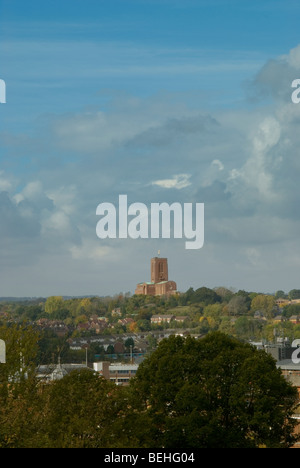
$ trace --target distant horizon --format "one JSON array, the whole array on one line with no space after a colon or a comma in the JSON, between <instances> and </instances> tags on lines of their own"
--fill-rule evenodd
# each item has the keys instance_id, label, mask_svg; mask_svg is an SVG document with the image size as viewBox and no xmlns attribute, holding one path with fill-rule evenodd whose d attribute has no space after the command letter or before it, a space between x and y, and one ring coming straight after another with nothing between
<instances>
[{"instance_id":1,"label":"distant horizon","mask_svg":"<svg viewBox=\"0 0 300 468\"><path fill-rule=\"evenodd\" d=\"M46 299L50 297L61 297L65 300L71 299L90 298L96 297L97 298L112 298L123 294L124 297L129 292L131 297L136 293L129 291L125 292L117 292L112 294L102 295L97 294L77 295L52 294L49 296L0 296L0 302L7 300L33 300ZM275 295L279 290L272 292L256 291L244 289L228 288L224 286L217 286L212 288L206 288L213 290L224 287L229 290L234 294L238 293L240 291L244 291L250 293L254 293L266 295ZM176 291L180 294L185 294L188 290L182 291ZM199 286L199 288L192 288L196 290L207 286ZM283 292L287 295L291 290ZM159 295L155 297L160 297ZM232 290L235 289L235 291Z\"/></svg>"}]
</instances>

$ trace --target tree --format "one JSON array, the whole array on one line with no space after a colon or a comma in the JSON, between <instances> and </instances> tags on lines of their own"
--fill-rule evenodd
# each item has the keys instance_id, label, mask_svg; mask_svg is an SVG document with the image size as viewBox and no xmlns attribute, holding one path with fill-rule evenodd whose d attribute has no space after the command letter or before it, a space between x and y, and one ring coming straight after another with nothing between
<instances>
[{"instance_id":1,"label":"tree","mask_svg":"<svg viewBox=\"0 0 300 468\"><path fill-rule=\"evenodd\" d=\"M140 320L138 320L137 323L138 329L141 331L150 331L151 329L151 324L150 320L142 319Z\"/></svg>"},{"instance_id":2,"label":"tree","mask_svg":"<svg viewBox=\"0 0 300 468\"><path fill-rule=\"evenodd\" d=\"M200 287L202 288L198 288L195 292L193 288L189 288L179 299L180 306L181 305L185 305L189 303L193 304L198 303L203 303L204 305L213 304L217 302L221 302L221 298L214 290L204 287Z\"/></svg>"},{"instance_id":3,"label":"tree","mask_svg":"<svg viewBox=\"0 0 300 468\"><path fill-rule=\"evenodd\" d=\"M23 320L26 319L33 321L37 320L40 316L42 316L43 311L41 307L38 305L32 305L26 306L22 305L24 306L19 306L16 310L16 314L20 316Z\"/></svg>"},{"instance_id":4,"label":"tree","mask_svg":"<svg viewBox=\"0 0 300 468\"><path fill-rule=\"evenodd\" d=\"M236 333L236 336L242 339L253 339L260 336L263 328L265 325L262 321L256 320L255 319L251 317L242 316L238 318L237 319L234 324L234 328Z\"/></svg>"},{"instance_id":5,"label":"tree","mask_svg":"<svg viewBox=\"0 0 300 468\"><path fill-rule=\"evenodd\" d=\"M114 354L114 346L110 344L109 346L108 344L107 351L106 349L107 354Z\"/></svg>"},{"instance_id":6,"label":"tree","mask_svg":"<svg viewBox=\"0 0 300 468\"><path fill-rule=\"evenodd\" d=\"M292 304L284 307L283 311L283 315L288 318L289 318L293 315L300 315L300 304Z\"/></svg>"},{"instance_id":7,"label":"tree","mask_svg":"<svg viewBox=\"0 0 300 468\"><path fill-rule=\"evenodd\" d=\"M93 309L93 307L92 302L90 298L85 298L81 300L79 305L79 309L83 309L86 313L92 313Z\"/></svg>"},{"instance_id":8,"label":"tree","mask_svg":"<svg viewBox=\"0 0 300 468\"><path fill-rule=\"evenodd\" d=\"M132 333L136 333L138 330L138 326L136 321L129 323L126 327L127 330Z\"/></svg>"},{"instance_id":9,"label":"tree","mask_svg":"<svg viewBox=\"0 0 300 468\"><path fill-rule=\"evenodd\" d=\"M274 316L275 300L274 296L260 294L260 295L255 296L252 300L251 305L252 312L253 311L259 310L265 313L267 318L271 318Z\"/></svg>"},{"instance_id":10,"label":"tree","mask_svg":"<svg viewBox=\"0 0 300 468\"><path fill-rule=\"evenodd\" d=\"M64 302L63 297L59 296L52 296L48 298L47 299L45 305L45 312L51 315L51 314L58 311L64 307Z\"/></svg>"},{"instance_id":11,"label":"tree","mask_svg":"<svg viewBox=\"0 0 300 468\"><path fill-rule=\"evenodd\" d=\"M217 303L215 304L213 304L205 306L203 310L203 316L206 317L211 317L215 319L220 319L222 314L223 307L221 304Z\"/></svg>"},{"instance_id":12,"label":"tree","mask_svg":"<svg viewBox=\"0 0 300 468\"><path fill-rule=\"evenodd\" d=\"M109 446L109 440L113 436L109 430L118 414L121 405L116 405L114 396L118 389L115 385L101 377L89 369L84 369L79 371L73 371L62 379L54 382L48 388L48 402L45 411L45 420L43 430L48 438L48 445L52 448L98 448Z\"/></svg>"},{"instance_id":13,"label":"tree","mask_svg":"<svg viewBox=\"0 0 300 468\"><path fill-rule=\"evenodd\" d=\"M130 338L127 338L124 344L125 347L128 351L131 347L134 348L134 341L132 337L128 337Z\"/></svg>"},{"instance_id":14,"label":"tree","mask_svg":"<svg viewBox=\"0 0 300 468\"><path fill-rule=\"evenodd\" d=\"M227 306L227 309L230 315L235 315L233 316L246 314L248 311L247 301L245 297L241 295L234 295L230 300Z\"/></svg>"},{"instance_id":15,"label":"tree","mask_svg":"<svg viewBox=\"0 0 300 468\"><path fill-rule=\"evenodd\" d=\"M206 305L211 304L213 304L217 302L221 302L221 299L215 291L211 289L204 287L202 287L197 289L194 293L194 295L191 300L192 303L197 303L202 302Z\"/></svg>"},{"instance_id":16,"label":"tree","mask_svg":"<svg viewBox=\"0 0 300 468\"><path fill-rule=\"evenodd\" d=\"M292 290L288 293L288 295L290 300L300 299L300 290L298 289L294 289Z\"/></svg>"},{"instance_id":17,"label":"tree","mask_svg":"<svg viewBox=\"0 0 300 468\"><path fill-rule=\"evenodd\" d=\"M216 287L218 288L214 288L214 290L222 299L222 300L227 302L233 297L234 293L230 289L223 287Z\"/></svg>"},{"instance_id":18,"label":"tree","mask_svg":"<svg viewBox=\"0 0 300 468\"><path fill-rule=\"evenodd\" d=\"M139 414L147 415L150 421L148 429L152 434L152 448L255 448L260 446L284 448L291 446L294 442L293 430L295 425L292 415L298 401L297 390L285 380L272 357L264 351L239 341L219 332L212 332L202 339L171 337L162 341L156 351L140 365L135 379L131 381L135 401L139 401L143 410Z\"/></svg>"},{"instance_id":19,"label":"tree","mask_svg":"<svg viewBox=\"0 0 300 468\"><path fill-rule=\"evenodd\" d=\"M274 298L275 296L275 299L287 299L288 297L288 296L283 290L280 290L276 291Z\"/></svg>"}]
</instances>

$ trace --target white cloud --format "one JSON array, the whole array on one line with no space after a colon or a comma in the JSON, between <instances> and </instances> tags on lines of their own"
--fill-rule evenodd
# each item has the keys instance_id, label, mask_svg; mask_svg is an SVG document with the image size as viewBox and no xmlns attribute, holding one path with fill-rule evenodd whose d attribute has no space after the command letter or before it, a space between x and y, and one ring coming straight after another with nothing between
<instances>
[{"instance_id":1,"label":"white cloud","mask_svg":"<svg viewBox=\"0 0 300 468\"><path fill-rule=\"evenodd\" d=\"M263 119L260 123L252 142L252 153L241 171L243 183L254 191L256 191L261 200L265 199L276 198L278 194L276 188L274 185L274 177L272 171L272 165L269 159L273 157L269 154L279 141L281 136L281 130L280 123L274 118L272 116Z\"/></svg>"},{"instance_id":2,"label":"white cloud","mask_svg":"<svg viewBox=\"0 0 300 468\"><path fill-rule=\"evenodd\" d=\"M72 185L66 186L53 187L46 191L47 196L54 202L56 206L58 206L68 215L72 215L76 212L77 208L76 203L76 199L78 195L78 191L75 185L73 183Z\"/></svg>"},{"instance_id":3,"label":"white cloud","mask_svg":"<svg viewBox=\"0 0 300 468\"><path fill-rule=\"evenodd\" d=\"M289 54L283 57L288 63L290 66L296 69L300 69L300 45L297 45L296 47L290 50Z\"/></svg>"},{"instance_id":4,"label":"white cloud","mask_svg":"<svg viewBox=\"0 0 300 468\"><path fill-rule=\"evenodd\" d=\"M152 185L155 185L163 188L170 189L176 189L180 190L187 187L191 185L190 178L191 176L188 174L177 174L179 175L174 175L173 178L169 179L157 180L152 182Z\"/></svg>"},{"instance_id":5,"label":"white cloud","mask_svg":"<svg viewBox=\"0 0 300 468\"><path fill-rule=\"evenodd\" d=\"M5 191L10 191L12 187L12 183L6 178L3 171L0 171L0 192Z\"/></svg>"},{"instance_id":6,"label":"white cloud","mask_svg":"<svg viewBox=\"0 0 300 468\"><path fill-rule=\"evenodd\" d=\"M99 245L99 241L94 242L86 241L80 246L72 245L70 248L71 255L74 260L81 260L85 261L87 260L91 262L96 262L100 261L104 259L108 260L109 258L111 259L114 253L114 249L108 246Z\"/></svg>"},{"instance_id":7,"label":"white cloud","mask_svg":"<svg viewBox=\"0 0 300 468\"><path fill-rule=\"evenodd\" d=\"M72 228L71 229L71 224L69 219L66 214L62 211L56 211L47 217L46 217L43 222L43 231L46 232L50 230L53 230L58 232L63 235L64 235L70 232Z\"/></svg>"},{"instance_id":8,"label":"white cloud","mask_svg":"<svg viewBox=\"0 0 300 468\"><path fill-rule=\"evenodd\" d=\"M212 161L212 166L216 166L219 170L219 171L223 171L224 170L224 166L222 162L220 160L216 159Z\"/></svg>"},{"instance_id":9,"label":"white cloud","mask_svg":"<svg viewBox=\"0 0 300 468\"><path fill-rule=\"evenodd\" d=\"M281 131L279 122L273 117L268 117L263 120L260 124L257 134L254 138L253 143L253 148L255 153L257 152L261 153L270 149L278 143L280 136Z\"/></svg>"}]
</instances>

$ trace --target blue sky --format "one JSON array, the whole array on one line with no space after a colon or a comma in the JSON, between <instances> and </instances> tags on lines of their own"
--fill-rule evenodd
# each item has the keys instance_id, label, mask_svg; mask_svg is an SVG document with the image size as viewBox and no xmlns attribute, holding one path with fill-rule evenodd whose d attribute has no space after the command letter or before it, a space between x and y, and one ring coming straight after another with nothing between
<instances>
[{"instance_id":1,"label":"blue sky","mask_svg":"<svg viewBox=\"0 0 300 468\"><path fill-rule=\"evenodd\" d=\"M67 0L44 2L37 0L0 0L0 76L7 84L7 104L0 104L0 296L112 294L122 291L133 291L137 282L149 279L149 261L158 251L169 258L170 274L182 291L191 286L224 286L238 289L272 291L299 288L300 249L298 245L299 219L299 140L297 128L300 107L291 103L291 81L300 77L299 3L295 1L147 0ZM205 246L197 252L184 251L183 241L149 240L100 241L95 234L97 204L107 201L116 202L119 193L127 193L131 202L205 202ZM279 269L277 258L279 253L282 260Z\"/></svg>"}]
</instances>

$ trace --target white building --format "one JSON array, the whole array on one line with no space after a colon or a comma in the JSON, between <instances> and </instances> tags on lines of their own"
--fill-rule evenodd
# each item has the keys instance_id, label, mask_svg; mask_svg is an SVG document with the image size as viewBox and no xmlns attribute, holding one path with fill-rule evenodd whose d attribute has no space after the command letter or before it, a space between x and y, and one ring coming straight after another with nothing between
<instances>
[{"instance_id":1,"label":"white building","mask_svg":"<svg viewBox=\"0 0 300 468\"><path fill-rule=\"evenodd\" d=\"M139 366L138 364L116 363L110 363L107 361L98 362L94 363L94 370L104 377L104 378L113 382L117 385L128 385L130 379L136 375L137 370Z\"/></svg>"}]
</instances>

